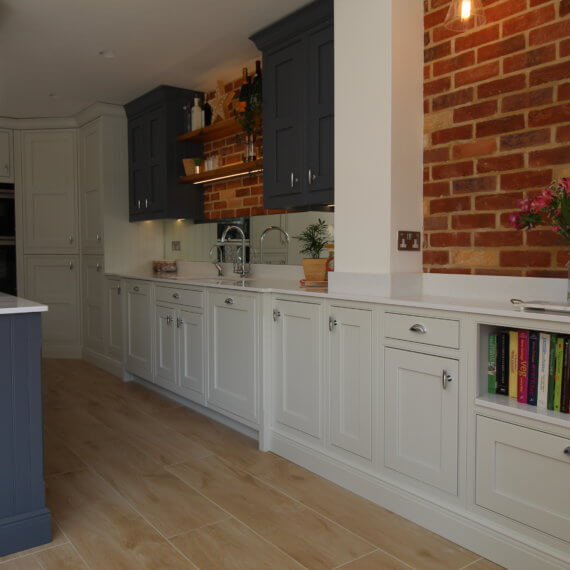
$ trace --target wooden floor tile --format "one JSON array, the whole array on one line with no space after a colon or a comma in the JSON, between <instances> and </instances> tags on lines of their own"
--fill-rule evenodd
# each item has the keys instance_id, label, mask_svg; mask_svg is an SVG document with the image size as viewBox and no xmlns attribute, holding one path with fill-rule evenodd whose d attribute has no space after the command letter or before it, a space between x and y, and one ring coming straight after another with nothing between
<instances>
[{"instance_id":1,"label":"wooden floor tile","mask_svg":"<svg viewBox=\"0 0 570 570\"><path fill-rule=\"evenodd\" d=\"M50 430L44 430L44 443L45 457L44 472L46 477L58 474L66 473L80 470L86 467L83 462L62 440L62 439Z\"/></svg>"},{"instance_id":2,"label":"wooden floor tile","mask_svg":"<svg viewBox=\"0 0 570 570\"><path fill-rule=\"evenodd\" d=\"M149 525L107 484L88 470L51 477L47 482L48 502L58 523L81 555L93 569L108 570L112 569L155 570L159 568L180 569L188 569L188 562Z\"/></svg>"},{"instance_id":3,"label":"wooden floor tile","mask_svg":"<svg viewBox=\"0 0 570 570\"><path fill-rule=\"evenodd\" d=\"M457 569L477 559L477 555L429 531L302 468L281 458L275 457L271 466L264 472L257 475L262 479L345 527L401 560L412 566L428 570Z\"/></svg>"},{"instance_id":4,"label":"wooden floor tile","mask_svg":"<svg viewBox=\"0 0 570 570\"><path fill-rule=\"evenodd\" d=\"M405 570L410 568L410 566L403 564L390 556L380 551L377 551L364 556L354 561L348 563L339 568L339 570Z\"/></svg>"},{"instance_id":5,"label":"wooden floor tile","mask_svg":"<svg viewBox=\"0 0 570 570\"><path fill-rule=\"evenodd\" d=\"M52 547L65 544L69 542L67 538L63 533L58 525L54 522L52 523L53 531L52 542L29 549L11 554L0 558L0 564L18 558L39 552ZM3 566L1 570L5 570Z\"/></svg>"},{"instance_id":6,"label":"wooden floor tile","mask_svg":"<svg viewBox=\"0 0 570 570\"><path fill-rule=\"evenodd\" d=\"M500 570L504 568L488 560L481 558L481 559L472 564L468 566L465 570Z\"/></svg>"},{"instance_id":7,"label":"wooden floor tile","mask_svg":"<svg viewBox=\"0 0 570 570\"><path fill-rule=\"evenodd\" d=\"M88 570L88 568L83 561L75 549L70 543L65 545L56 547L46 550L34 555L34 559L40 563L43 570Z\"/></svg>"},{"instance_id":8,"label":"wooden floor tile","mask_svg":"<svg viewBox=\"0 0 570 570\"><path fill-rule=\"evenodd\" d=\"M4 563L0 563L0 570L44 570L38 561L32 555L18 558Z\"/></svg>"},{"instance_id":9,"label":"wooden floor tile","mask_svg":"<svg viewBox=\"0 0 570 570\"><path fill-rule=\"evenodd\" d=\"M84 460L134 506L137 511L166 537L172 536L228 518L227 514L207 499L172 474L165 471L162 466L134 447L126 442L117 439L110 441L85 443L77 450Z\"/></svg>"},{"instance_id":10,"label":"wooden floor tile","mask_svg":"<svg viewBox=\"0 0 570 570\"><path fill-rule=\"evenodd\" d=\"M344 563L374 550L372 546L360 538L278 492L268 487L251 475L233 466L229 466L217 457L209 457L193 462L166 468L197 488L207 496L302 564L310 568L330 568Z\"/></svg>"},{"instance_id":11,"label":"wooden floor tile","mask_svg":"<svg viewBox=\"0 0 570 570\"><path fill-rule=\"evenodd\" d=\"M294 570L304 567L260 537L246 526L235 519L228 520L208 526L174 538L172 542L190 559L202 570Z\"/></svg>"}]
</instances>

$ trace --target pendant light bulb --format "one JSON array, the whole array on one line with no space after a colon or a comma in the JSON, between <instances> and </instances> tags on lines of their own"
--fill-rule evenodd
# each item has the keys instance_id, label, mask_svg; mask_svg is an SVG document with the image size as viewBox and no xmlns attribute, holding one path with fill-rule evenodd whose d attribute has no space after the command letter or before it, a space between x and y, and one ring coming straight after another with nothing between
<instances>
[{"instance_id":1,"label":"pendant light bulb","mask_svg":"<svg viewBox=\"0 0 570 570\"><path fill-rule=\"evenodd\" d=\"M481 0L452 0L444 22L445 27L453 31L466 31L485 24L486 20Z\"/></svg>"}]
</instances>

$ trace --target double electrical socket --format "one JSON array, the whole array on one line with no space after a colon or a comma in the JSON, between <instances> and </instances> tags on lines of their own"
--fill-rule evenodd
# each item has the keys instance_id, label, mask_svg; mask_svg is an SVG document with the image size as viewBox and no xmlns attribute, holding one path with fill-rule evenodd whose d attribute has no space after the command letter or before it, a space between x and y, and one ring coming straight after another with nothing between
<instances>
[{"instance_id":1,"label":"double electrical socket","mask_svg":"<svg viewBox=\"0 0 570 570\"><path fill-rule=\"evenodd\" d=\"M421 251L421 232L413 231L398 231L398 251Z\"/></svg>"}]
</instances>

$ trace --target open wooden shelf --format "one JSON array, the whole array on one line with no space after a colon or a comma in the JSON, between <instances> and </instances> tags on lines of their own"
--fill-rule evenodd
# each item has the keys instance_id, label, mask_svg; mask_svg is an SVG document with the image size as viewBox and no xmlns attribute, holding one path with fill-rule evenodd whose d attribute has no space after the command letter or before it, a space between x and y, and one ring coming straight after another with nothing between
<instances>
[{"instance_id":1,"label":"open wooden shelf","mask_svg":"<svg viewBox=\"0 0 570 570\"><path fill-rule=\"evenodd\" d=\"M177 141L189 141L202 143L227 137L242 131L241 126L232 118L230 118L216 123L203 128L188 132L178 136Z\"/></svg>"},{"instance_id":2,"label":"open wooden shelf","mask_svg":"<svg viewBox=\"0 0 570 570\"><path fill-rule=\"evenodd\" d=\"M249 162L241 162L223 166L219 168L188 176L180 177L180 182L190 184L203 184L212 179L225 179L242 176L245 176L254 172L255 171L262 171L263 167L263 159L259 159ZM212 180L213 182L218 180Z\"/></svg>"}]
</instances>

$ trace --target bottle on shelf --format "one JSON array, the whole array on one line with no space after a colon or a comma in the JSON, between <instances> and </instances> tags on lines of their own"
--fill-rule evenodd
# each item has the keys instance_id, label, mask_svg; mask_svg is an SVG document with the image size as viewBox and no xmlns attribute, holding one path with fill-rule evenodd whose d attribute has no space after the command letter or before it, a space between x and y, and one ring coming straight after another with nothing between
<instances>
[{"instance_id":1,"label":"bottle on shelf","mask_svg":"<svg viewBox=\"0 0 570 570\"><path fill-rule=\"evenodd\" d=\"M203 128L203 114L202 109L199 98L195 96L194 100L194 104L191 110L191 121L192 131L198 129Z\"/></svg>"},{"instance_id":2,"label":"bottle on shelf","mask_svg":"<svg viewBox=\"0 0 570 570\"><path fill-rule=\"evenodd\" d=\"M208 102L204 100L204 103L202 107L204 116L203 126L208 126L212 124L212 108Z\"/></svg>"},{"instance_id":3,"label":"bottle on shelf","mask_svg":"<svg viewBox=\"0 0 570 570\"><path fill-rule=\"evenodd\" d=\"M238 111L241 113L245 112L249 98L251 86L251 79L248 73L247 67L242 68L242 84L239 91L238 96Z\"/></svg>"},{"instance_id":4,"label":"bottle on shelf","mask_svg":"<svg viewBox=\"0 0 570 570\"><path fill-rule=\"evenodd\" d=\"M262 101L262 76L261 61L257 59L256 64L256 70L251 85L250 96L250 100L251 104L255 107L261 107Z\"/></svg>"}]
</instances>

